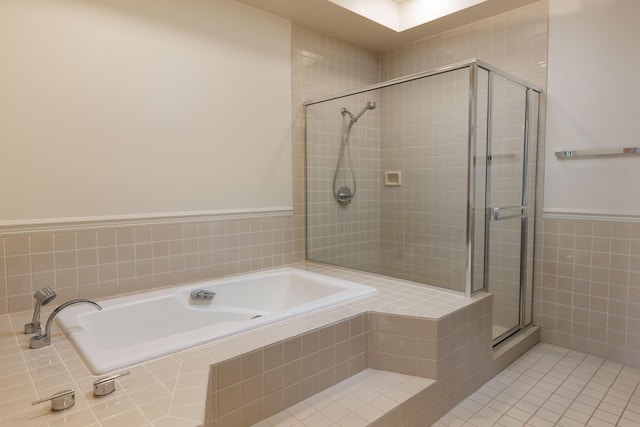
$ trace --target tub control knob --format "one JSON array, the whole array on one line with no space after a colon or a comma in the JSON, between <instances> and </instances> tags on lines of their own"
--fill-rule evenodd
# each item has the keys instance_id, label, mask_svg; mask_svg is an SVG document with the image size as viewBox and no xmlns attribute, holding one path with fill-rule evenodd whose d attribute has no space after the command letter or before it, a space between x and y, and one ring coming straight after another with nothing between
<instances>
[{"instance_id":1,"label":"tub control knob","mask_svg":"<svg viewBox=\"0 0 640 427\"><path fill-rule=\"evenodd\" d=\"M68 409L75 405L75 390L64 390L56 393L52 396L32 402L32 406L33 405L39 404L47 401L51 401L51 411L60 411Z\"/></svg>"},{"instance_id":2,"label":"tub control knob","mask_svg":"<svg viewBox=\"0 0 640 427\"><path fill-rule=\"evenodd\" d=\"M130 371L119 373L111 376L98 379L94 383L94 397L100 397L107 396L115 391L115 380L120 377L130 374Z\"/></svg>"}]
</instances>

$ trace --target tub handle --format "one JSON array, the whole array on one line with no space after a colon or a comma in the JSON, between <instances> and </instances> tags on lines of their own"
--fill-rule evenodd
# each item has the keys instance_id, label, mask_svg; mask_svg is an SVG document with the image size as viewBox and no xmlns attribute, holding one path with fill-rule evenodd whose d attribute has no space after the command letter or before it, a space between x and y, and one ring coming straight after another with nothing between
<instances>
[{"instance_id":1,"label":"tub handle","mask_svg":"<svg viewBox=\"0 0 640 427\"><path fill-rule=\"evenodd\" d=\"M124 372L118 373L111 376L98 379L94 383L94 397L100 397L107 396L115 391L115 381L116 379L126 375L130 374L129 370Z\"/></svg>"},{"instance_id":2,"label":"tub handle","mask_svg":"<svg viewBox=\"0 0 640 427\"><path fill-rule=\"evenodd\" d=\"M32 402L32 405L36 405L47 401L51 401L51 410L56 412L68 409L75 405L75 391L71 389L67 390L60 391L49 397L45 398Z\"/></svg>"}]
</instances>

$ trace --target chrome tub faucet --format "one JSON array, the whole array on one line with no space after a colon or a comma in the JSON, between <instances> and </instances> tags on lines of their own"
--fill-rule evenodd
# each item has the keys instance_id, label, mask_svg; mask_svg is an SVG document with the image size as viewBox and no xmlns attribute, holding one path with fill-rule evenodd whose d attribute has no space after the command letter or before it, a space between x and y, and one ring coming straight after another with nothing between
<instances>
[{"instance_id":1,"label":"chrome tub faucet","mask_svg":"<svg viewBox=\"0 0 640 427\"><path fill-rule=\"evenodd\" d=\"M99 304L87 299L76 299L64 303L57 307L51 314L47 320L43 334L42 328L39 328L37 335L32 337L30 341L30 349L36 349L48 346L51 344L51 328L54 319L60 311L72 305L83 303L91 304L100 311L102 308Z\"/></svg>"}]
</instances>

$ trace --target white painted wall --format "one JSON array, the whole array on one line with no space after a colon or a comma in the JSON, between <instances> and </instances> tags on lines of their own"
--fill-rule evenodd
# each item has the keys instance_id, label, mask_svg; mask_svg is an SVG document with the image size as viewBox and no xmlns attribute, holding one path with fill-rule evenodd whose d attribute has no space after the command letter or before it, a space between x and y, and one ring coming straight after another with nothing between
<instances>
[{"instance_id":1,"label":"white painted wall","mask_svg":"<svg viewBox=\"0 0 640 427\"><path fill-rule=\"evenodd\" d=\"M0 225L69 219L157 215L280 208L292 206L291 149L291 85L290 22L230 0L2 0L0 8Z\"/></svg>"},{"instance_id":2,"label":"white painted wall","mask_svg":"<svg viewBox=\"0 0 640 427\"><path fill-rule=\"evenodd\" d=\"M545 171L545 214L606 215L640 217L640 157L557 160L554 154L557 150L588 148L640 146L640 86L638 78L640 67L640 51L636 48L640 35L640 26L637 21L640 14L640 2L633 0L550 0L548 80L548 114Z\"/></svg>"}]
</instances>

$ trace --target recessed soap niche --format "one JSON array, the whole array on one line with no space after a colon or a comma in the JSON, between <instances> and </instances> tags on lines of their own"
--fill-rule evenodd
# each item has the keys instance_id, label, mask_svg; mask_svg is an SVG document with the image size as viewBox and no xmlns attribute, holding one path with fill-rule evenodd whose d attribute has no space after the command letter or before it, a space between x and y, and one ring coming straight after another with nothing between
<instances>
[{"instance_id":1,"label":"recessed soap niche","mask_svg":"<svg viewBox=\"0 0 640 427\"><path fill-rule=\"evenodd\" d=\"M384 175L384 185L387 186L401 186L402 184L402 172L400 171L386 171Z\"/></svg>"}]
</instances>

